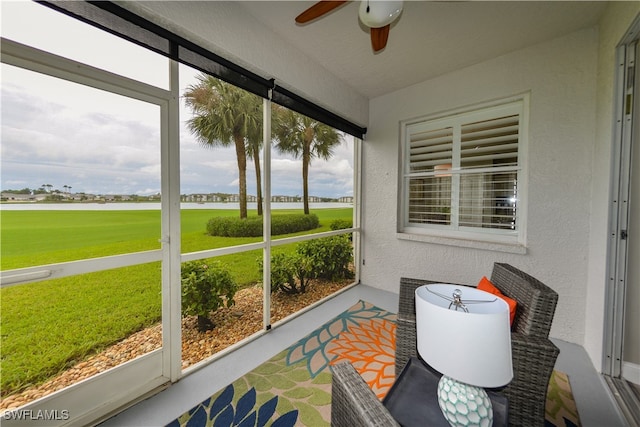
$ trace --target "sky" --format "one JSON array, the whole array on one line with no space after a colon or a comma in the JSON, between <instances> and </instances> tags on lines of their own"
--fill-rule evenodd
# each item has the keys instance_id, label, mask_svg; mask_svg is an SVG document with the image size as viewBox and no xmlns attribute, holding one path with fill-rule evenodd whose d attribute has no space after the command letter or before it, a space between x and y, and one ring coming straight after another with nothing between
<instances>
[{"instance_id":1,"label":"sky","mask_svg":"<svg viewBox=\"0 0 640 427\"><path fill-rule=\"evenodd\" d=\"M1 92L0 189L38 188L48 183L60 191L81 192L92 194L127 194L150 195L160 193L160 161L159 106L113 94L8 65L2 64L0 70ZM31 2L2 2L0 31L3 37L168 89L168 66L165 58ZM185 124L191 113L181 100L180 118L181 193L238 193L237 161L234 148L205 148L198 143ZM313 159L311 163L309 185L311 195L325 197L353 196L353 137L346 135L330 160ZM272 195L302 195L301 161L272 149ZM195 81L196 70L180 65L180 94ZM248 194L256 194L255 174L252 161L247 161Z\"/></svg>"}]
</instances>

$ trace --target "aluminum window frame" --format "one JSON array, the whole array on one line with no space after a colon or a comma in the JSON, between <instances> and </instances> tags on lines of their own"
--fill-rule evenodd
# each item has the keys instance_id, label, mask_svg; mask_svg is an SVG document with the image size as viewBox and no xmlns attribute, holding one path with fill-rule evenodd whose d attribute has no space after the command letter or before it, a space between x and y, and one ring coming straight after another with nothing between
<instances>
[{"instance_id":1,"label":"aluminum window frame","mask_svg":"<svg viewBox=\"0 0 640 427\"><path fill-rule=\"evenodd\" d=\"M35 411L48 411L53 407L67 409L71 418L50 420L55 425L85 425L144 394L148 393L178 379L181 358L174 356L180 352L180 337L172 336L171 323L180 318L180 305L172 302L175 295L180 295L180 265L174 266L180 255L180 239L174 237L180 230L179 217L169 215L179 204L179 182L171 182L175 173L170 174L170 170L179 170L179 157L173 157L179 132L177 126L172 126L170 122L178 122L178 97L170 90L162 89L6 39L1 38L2 61L7 64L93 88L150 103L160 107L160 133L162 204L162 216L160 233L161 249L10 270L1 272L0 281L2 286L15 286L38 281L158 261L162 261L162 309L163 347L135 359L34 401L20 408ZM5 425L18 425L22 422L16 418L4 417ZM122 383L137 385L123 392ZM176 67L172 66L173 78L177 78Z\"/></svg>"}]
</instances>

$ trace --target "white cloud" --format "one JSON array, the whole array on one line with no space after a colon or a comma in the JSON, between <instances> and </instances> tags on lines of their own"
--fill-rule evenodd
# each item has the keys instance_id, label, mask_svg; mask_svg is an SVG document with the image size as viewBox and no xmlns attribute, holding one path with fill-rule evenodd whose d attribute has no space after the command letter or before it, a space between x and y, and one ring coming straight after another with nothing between
<instances>
[{"instance_id":1,"label":"white cloud","mask_svg":"<svg viewBox=\"0 0 640 427\"><path fill-rule=\"evenodd\" d=\"M299 160L283 158L279 159L272 159L271 165L272 175L282 175L297 174L301 175L302 167L302 162Z\"/></svg>"},{"instance_id":2,"label":"white cloud","mask_svg":"<svg viewBox=\"0 0 640 427\"><path fill-rule=\"evenodd\" d=\"M2 36L32 46L100 68L162 87L168 88L168 69L165 58L144 48L106 32L31 1L2 1Z\"/></svg>"},{"instance_id":3,"label":"white cloud","mask_svg":"<svg viewBox=\"0 0 640 427\"><path fill-rule=\"evenodd\" d=\"M142 191L133 184L138 183L145 188L158 188L160 183L159 122L158 107L115 95L87 88L78 89L78 85L20 70L3 65L2 156L2 182L27 182L27 187L36 188L47 182L59 189L70 184L75 191L121 194L127 194ZM66 96L50 98L60 90ZM44 90L50 86L55 89Z\"/></svg>"},{"instance_id":4,"label":"white cloud","mask_svg":"<svg viewBox=\"0 0 640 427\"><path fill-rule=\"evenodd\" d=\"M1 170L2 189L35 188L48 183L61 190L64 185L71 186L74 192L101 194L154 194L160 191L160 160L159 107L154 105L2 64ZM94 65L118 62L115 57L104 52L118 52L118 59L124 55L136 55L137 61L123 60L119 62L128 66L134 63L145 64L140 70L127 69L123 74L160 84L166 80L166 67L153 64L166 64L166 59L142 56L138 47L131 49L124 47L110 35L90 33L86 35L76 21L58 28L69 28L71 38L63 31L51 31L51 25L62 16L32 2L28 2L30 25L26 26L18 19L7 19L9 13L16 14L16 5L3 2L3 34L19 41L29 36L31 45L55 51L76 44L73 40L93 38L88 52L80 52L81 60ZM212 192L238 193L237 163L233 147L203 147L185 125L189 113L181 101L181 193ZM352 194L353 166L351 137L349 141L336 148L334 158L329 161L314 159L310 167L309 185L311 195L334 197ZM279 153L272 149L272 194L302 195L301 161ZM181 92L194 81L195 71L181 65ZM247 162L248 194L256 194L255 174L252 161ZM95 48L101 40L108 40L112 47L103 49Z\"/></svg>"},{"instance_id":5,"label":"white cloud","mask_svg":"<svg viewBox=\"0 0 640 427\"><path fill-rule=\"evenodd\" d=\"M200 162L200 166L201 165L211 170L230 172L237 173L238 168L236 160L214 160L212 161L208 161Z\"/></svg>"}]
</instances>

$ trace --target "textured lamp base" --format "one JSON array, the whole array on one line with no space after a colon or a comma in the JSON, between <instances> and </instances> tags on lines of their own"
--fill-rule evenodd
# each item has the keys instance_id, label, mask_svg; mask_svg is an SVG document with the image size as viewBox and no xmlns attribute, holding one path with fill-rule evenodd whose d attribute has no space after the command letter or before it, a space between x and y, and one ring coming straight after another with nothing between
<instances>
[{"instance_id":1,"label":"textured lamp base","mask_svg":"<svg viewBox=\"0 0 640 427\"><path fill-rule=\"evenodd\" d=\"M443 375L438 384L438 397L439 405L444 416L452 426L463 426L470 427L474 426L485 427L491 427L493 423L493 411L491 402L485 390L481 388L458 382L450 377Z\"/></svg>"}]
</instances>

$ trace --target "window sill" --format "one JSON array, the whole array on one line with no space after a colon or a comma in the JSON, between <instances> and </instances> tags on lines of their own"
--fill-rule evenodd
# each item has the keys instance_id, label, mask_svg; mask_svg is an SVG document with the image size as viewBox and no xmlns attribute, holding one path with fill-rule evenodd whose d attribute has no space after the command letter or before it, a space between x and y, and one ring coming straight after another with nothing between
<instances>
[{"instance_id":1,"label":"window sill","mask_svg":"<svg viewBox=\"0 0 640 427\"><path fill-rule=\"evenodd\" d=\"M402 232L397 232L396 237L400 240L405 240L451 246L501 252L519 254L526 254L527 250L526 246L519 244L515 244L499 242L492 242L467 239L463 239L414 233Z\"/></svg>"}]
</instances>

